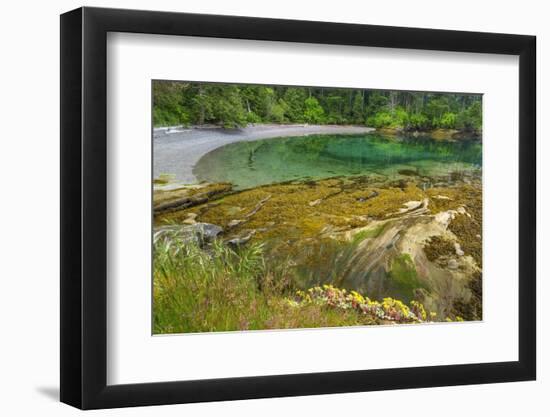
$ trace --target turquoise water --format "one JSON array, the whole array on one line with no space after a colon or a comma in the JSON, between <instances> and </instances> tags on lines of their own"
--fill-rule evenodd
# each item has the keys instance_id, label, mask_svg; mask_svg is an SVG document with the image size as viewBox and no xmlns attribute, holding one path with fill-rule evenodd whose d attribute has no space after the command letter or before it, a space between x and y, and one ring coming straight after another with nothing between
<instances>
[{"instance_id":1,"label":"turquoise water","mask_svg":"<svg viewBox=\"0 0 550 417\"><path fill-rule=\"evenodd\" d=\"M480 172L482 160L481 142L472 140L450 141L438 141L425 137L384 137L377 134L363 134L359 135L314 135L299 137L287 137L235 143L221 147L203 156L192 171L199 181L220 182L229 182L240 189L293 180L319 179L337 176L371 175L386 179L401 178L412 175L431 178L467 172Z\"/></svg>"}]
</instances>

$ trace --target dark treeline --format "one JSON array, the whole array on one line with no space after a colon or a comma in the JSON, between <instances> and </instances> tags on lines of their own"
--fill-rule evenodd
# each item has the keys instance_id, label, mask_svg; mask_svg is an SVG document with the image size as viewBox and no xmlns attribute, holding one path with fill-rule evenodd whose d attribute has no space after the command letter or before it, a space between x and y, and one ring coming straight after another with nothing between
<instances>
[{"instance_id":1,"label":"dark treeline","mask_svg":"<svg viewBox=\"0 0 550 417\"><path fill-rule=\"evenodd\" d=\"M226 127L240 127L250 123L298 123L321 124L358 124L381 128L397 128L407 130L456 129L468 131L480 131L482 123L481 96L460 94L352 89L215 84L188 82L153 81L153 122L155 126L216 124Z\"/></svg>"}]
</instances>

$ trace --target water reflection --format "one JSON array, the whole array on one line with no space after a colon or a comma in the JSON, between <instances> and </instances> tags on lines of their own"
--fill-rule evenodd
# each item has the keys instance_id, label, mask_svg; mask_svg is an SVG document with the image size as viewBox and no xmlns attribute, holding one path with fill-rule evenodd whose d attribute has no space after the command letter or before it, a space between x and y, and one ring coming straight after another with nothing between
<instances>
[{"instance_id":1,"label":"water reflection","mask_svg":"<svg viewBox=\"0 0 550 417\"><path fill-rule=\"evenodd\" d=\"M366 175L380 176L386 179L397 179L409 176L428 177L438 177L480 171L482 161L481 142L474 140L446 141L434 140L428 137L386 137L376 134L363 134L361 135L313 135L302 137L287 137L235 143L219 148L205 155L196 165L193 172L200 181L221 182L230 182L240 189L286 181L304 179L318 179L335 176Z\"/></svg>"}]
</instances>

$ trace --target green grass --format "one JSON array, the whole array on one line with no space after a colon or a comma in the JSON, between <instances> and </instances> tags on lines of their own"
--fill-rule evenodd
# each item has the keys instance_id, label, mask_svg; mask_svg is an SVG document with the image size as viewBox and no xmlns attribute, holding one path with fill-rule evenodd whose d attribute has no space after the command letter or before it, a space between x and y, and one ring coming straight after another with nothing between
<instances>
[{"instance_id":1,"label":"green grass","mask_svg":"<svg viewBox=\"0 0 550 417\"><path fill-rule=\"evenodd\" d=\"M373 305L377 304L385 308L385 314L392 315L395 306L404 305L400 301L386 298L382 304L374 300L368 301L360 294L329 286L312 288L306 291L298 291L294 284L296 272L290 262L265 262L263 245L258 243L251 244L235 250L218 240L202 248L193 241L184 241L175 234L158 238L154 241L153 334L272 329L330 327L387 323L387 318L381 320L377 313L367 313L356 306L351 308L354 300ZM393 277L401 286L418 285L412 261L408 255L401 255L392 266ZM403 318L396 322L410 322L410 318ZM319 296L314 300L310 298L315 294ZM333 264L334 268L338 269L339 264ZM392 305L385 306L391 301Z\"/></svg>"},{"instance_id":2,"label":"green grass","mask_svg":"<svg viewBox=\"0 0 550 417\"><path fill-rule=\"evenodd\" d=\"M314 305L298 308L289 305L287 297L295 292L289 286L289 272L286 265L278 265L276 269L268 268L264 259L262 244L253 244L239 250L233 250L219 241L215 242L206 251L195 244L169 239L155 242L154 275L154 329L154 334L266 329L346 326L371 323L372 319L353 311L339 311L323 306Z\"/></svg>"}]
</instances>

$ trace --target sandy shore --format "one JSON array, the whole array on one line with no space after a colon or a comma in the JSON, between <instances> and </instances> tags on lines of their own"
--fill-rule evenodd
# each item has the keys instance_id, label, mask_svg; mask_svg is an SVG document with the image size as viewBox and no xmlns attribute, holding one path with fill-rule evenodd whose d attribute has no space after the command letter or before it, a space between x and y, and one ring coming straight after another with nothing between
<instances>
[{"instance_id":1,"label":"sandy shore","mask_svg":"<svg viewBox=\"0 0 550 417\"><path fill-rule=\"evenodd\" d=\"M193 183L197 180L191 171L202 156L217 148L231 143L286 136L302 136L312 134L331 134L366 133L375 130L372 128L356 126L318 125L258 125L237 129L207 128L191 128L155 129L153 136L153 174L155 179L163 174L172 176L175 181L183 183Z\"/></svg>"}]
</instances>

